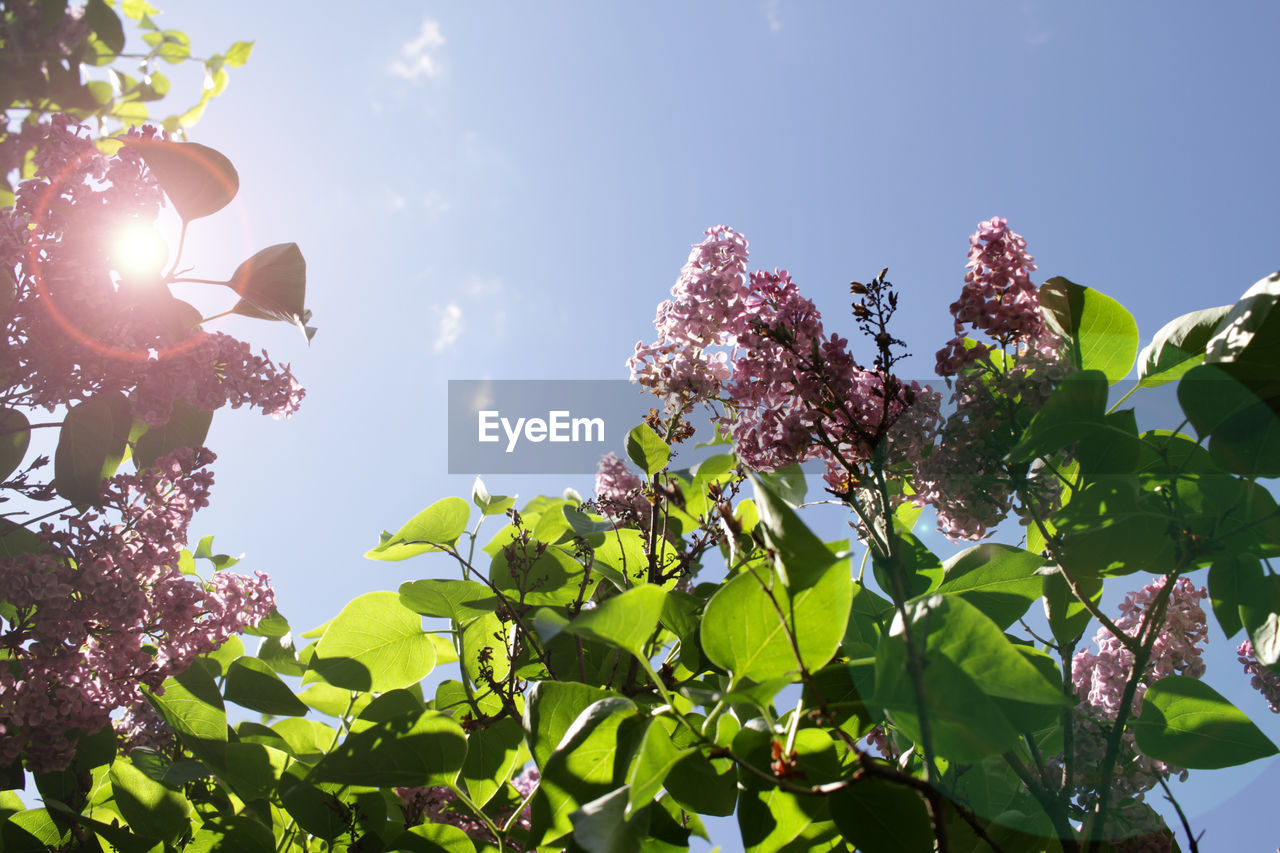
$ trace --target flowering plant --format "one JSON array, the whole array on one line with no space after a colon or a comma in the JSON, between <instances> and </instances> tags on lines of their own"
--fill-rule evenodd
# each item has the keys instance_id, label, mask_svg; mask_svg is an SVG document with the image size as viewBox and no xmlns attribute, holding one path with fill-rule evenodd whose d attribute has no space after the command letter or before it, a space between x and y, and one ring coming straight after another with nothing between
<instances>
[{"instance_id":1,"label":"flowering plant","mask_svg":"<svg viewBox=\"0 0 1280 853\"><path fill-rule=\"evenodd\" d=\"M1274 377L1280 274L1260 281L1237 302L1173 319L1140 354L1136 321L1114 299L1060 277L1036 286L1026 241L999 218L979 224L933 385L898 375L905 345L892 324L900 299L886 272L850 284L852 344L783 271L750 271L746 238L721 226L696 245L655 318L656 341L637 345L629 370L657 398L650 417L630 432L625 455L601 460L594 499L492 496L478 478L469 499L444 497L378 540L370 560L438 562L448 570L357 598L296 643L263 575L238 575L207 538L186 549L191 516L210 499L212 453L203 446L213 411L228 404L291 415L303 396L290 371L228 335L203 330L207 318L170 289L187 282L235 291L230 313L306 325L304 260L294 243L265 248L220 283L178 271L188 225L229 203L239 178L221 153L147 128L101 141L64 115L21 131L33 154L1 222L0 490L18 509L0 515L0 842L6 850L661 851L687 849L707 817L735 816L746 851L1168 851L1199 840L1179 808L1172 826L1145 798L1173 776L1247 763L1278 752L1252 721L1204 680L1210 617L1237 646L1244 674L1274 712L1280 705L1280 582L1265 562L1280 553L1280 511L1263 481L1280 475ZM177 259L133 269L111 250L120 227L146 230L166 203L183 221ZM1115 390L1137 359L1136 391L1176 382L1182 422L1146 431ZM819 465L827 500L847 510L851 537L827 543L805 524L806 464ZM42 34L62 45L104 44L112 9L95 1ZM697 407L711 410L716 453L690 468L676 466ZM914 533L926 506L958 550L943 559ZM1132 589L1115 611L1101 597L1109 581ZM52 428L49 456L27 457ZM252 652L236 634L262 638Z\"/></svg>"}]
</instances>

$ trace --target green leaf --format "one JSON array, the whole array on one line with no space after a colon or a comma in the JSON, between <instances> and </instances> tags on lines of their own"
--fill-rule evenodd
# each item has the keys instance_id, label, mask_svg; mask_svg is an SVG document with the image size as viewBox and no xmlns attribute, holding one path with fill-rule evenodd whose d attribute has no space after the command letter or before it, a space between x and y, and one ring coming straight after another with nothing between
<instances>
[{"instance_id":1,"label":"green leaf","mask_svg":"<svg viewBox=\"0 0 1280 853\"><path fill-rule=\"evenodd\" d=\"M539 610L534 618L540 632L549 639L561 630L590 639L620 647L640 658L645 658L645 646L657 627L662 613L665 595L659 586L644 584L601 602L595 609L581 611L571 622L550 609Z\"/></svg>"},{"instance_id":2,"label":"green leaf","mask_svg":"<svg viewBox=\"0 0 1280 853\"><path fill-rule=\"evenodd\" d=\"M753 481L760 481L766 484L771 492L792 508L797 508L803 503L807 492L807 486L803 470L799 464L794 464L772 472L750 472Z\"/></svg>"},{"instance_id":3,"label":"green leaf","mask_svg":"<svg viewBox=\"0 0 1280 853\"><path fill-rule=\"evenodd\" d=\"M828 662L842 640L852 598L852 583L847 566L842 561L829 566L820 582L793 595L784 586L778 573L758 565L747 567L717 590L706 606L701 629L702 646L707 658L739 679L744 677L763 682L799 669L789 633L793 636L806 668L817 669Z\"/></svg>"},{"instance_id":4,"label":"green leaf","mask_svg":"<svg viewBox=\"0 0 1280 853\"><path fill-rule=\"evenodd\" d=\"M310 318L310 312L305 308L306 274L305 260L296 242L273 245L257 252L238 266L227 284L241 297L231 311L247 317L292 323L305 331L305 324Z\"/></svg>"},{"instance_id":5,"label":"green leaf","mask_svg":"<svg viewBox=\"0 0 1280 853\"><path fill-rule=\"evenodd\" d=\"M1280 313L1274 309L1280 297L1280 272L1276 272L1258 281L1244 293L1218 325L1205 348L1205 363L1249 362L1274 365L1280 343Z\"/></svg>"},{"instance_id":6,"label":"green leaf","mask_svg":"<svg viewBox=\"0 0 1280 853\"><path fill-rule=\"evenodd\" d=\"M227 744L226 767L221 776L234 790L241 799L248 800L269 798L276 790L291 759L286 752L258 743L234 742Z\"/></svg>"},{"instance_id":7,"label":"green leaf","mask_svg":"<svg viewBox=\"0 0 1280 853\"><path fill-rule=\"evenodd\" d=\"M640 853L642 840L648 833L648 811L643 811L628 818L629 810L628 789L624 786L584 804L570 815L575 845L588 853Z\"/></svg>"},{"instance_id":8,"label":"green leaf","mask_svg":"<svg viewBox=\"0 0 1280 853\"><path fill-rule=\"evenodd\" d=\"M804 589L820 580L828 568L838 561L826 544L808 529L787 502L767 484L752 473L748 473L755 487L755 498L760 520L767 542L775 551L788 587L795 591Z\"/></svg>"},{"instance_id":9,"label":"green leaf","mask_svg":"<svg viewBox=\"0 0 1280 853\"><path fill-rule=\"evenodd\" d=\"M1125 574L1140 570L1165 571L1174 560L1174 541L1169 535L1170 517L1165 514L1159 496L1139 495L1136 478L1112 477L1090 483L1075 493L1069 503L1052 517L1052 522L1063 539L1059 556L1064 567L1077 578Z\"/></svg>"},{"instance_id":10,"label":"green leaf","mask_svg":"<svg viewBox=\"0 0 1280 853\"><path fill-rule=\"evenodd\" d=\"M54 485L60 495L80 508L98 504L102 479L113 475L127 450L127 441L132 421L128 400L121 392L109 392L99 394L70 408L62 426L56 451Z\"/></svg>"},{"instance_id":11,"label":"green leaf","mask_svg":"<svg viewBox=\"0 0 1280 853\"><path fill-rule=\"evenodd\" d=\"M1010 454L1011 461L1029 461L1037 456L1045 455L1077 441L1084 434L1101 424L1108 394L1106 377L1098 370L1075 372L1064 378L1032 420L1018 445Z\"/></svg>"},{"instance_id":12,"label":"green leaf","mask_svg":"<svg viewBox=\"0 0 1280 853\"><path fill-rule=\"evenodd\" d=\"M312 680L313 674L335 686L360 691L381 692L415 684L431 672L435 665L435 647L421 627L421 617L403 605L397 592L379 591L359 596L348 604L331 623L316 647L316 653L304 682Z\"/></svg>"},{"instance_id":13,"label":"green leaf","mask_svg":"<svg viewBox=\"0 0 1280 853\"><path fill-rule=\"evenodd\" d=\"M515 504L516 497L490 495L479 476L474 481L472 492L472 501L480 509L483 516L503 514Z\"/></svg>"},{"instance_id":14,"label":"green leaf","mask_svg":"<svg viewBox=\"0 0 1280 853\"><path fill-rule=\"evenodd\" d=\"M1163 678L1150 687L1144 697L1142 713L1133 725L1138 748L1145 754L1162 761L1192 769L1214 769L1239 765L1275 754L1280 750L1238 709L1208 685L1192 677L1175 675Z\"/></svg>"},{"instance_id":15,"label":"green leaf","mask_svg":"<svg viewBox=\"0 0 1280 853\"><path fill-rule=\"evenodd\" d=\"M657 796L668 776L684 757L698 751L693 747L678 748L673 740L677 724L673 718L663 716L653 718L647 728L627 775L629 793L625 810L626 817L651 803Z\"/></svg>"},{"instance_id":16,"label":"green leaf","mask_svg":"<svg viewBox=\"0 0 1280 853\"><path fill-rule=\"evenodd\" d=\"M1086 608L1072 593L1062 573L1059 569L1043 576L1044 609L1054 638L1063 647L1072 647L1077 644L1090 623L1092 616ZM1075 579L1083 593L1095 604L1100 603L1103 584L1102 578L1088 577Z\"/></svg>"},{"instance_id":17,"label":"green leaf","mask_svg":"<svg viewBox=\"0 0 1280 853\"><path fill-rule=\"evenodd\" d=\"M444 550L455 543L465 530L469 517L469 508L466 501L456 497L449 497L436 502L413 517L395 534L386 538L377 546L364 554L367 558L378 560L401 560L426 552Z\"/></svg>"},{"instance_id":18,"label":"green leaf","mask_svg":"<svg viewBox=\"0 0 1280 853\"><path fill-rule=\"evenodd\" d=\"M133 455L138 470L152 467L157 459L180 448L204 446L214 413L197 408L181 400L175 400L169 421L162 425L149 427L137 441Z\"/></svg>"},{"instance_id":19,"label":"green leaf","mask_svg":"<svg viewBox=\"0 0 1280 853\"><path fill-rule=\"evenodd\" d=\"M511 717L504 717L486 728L476 730L469 737L466 758L462 768L461 775L472 801L483 807L499 792L516 767L523 743L524 734L519 722Z\"/></svg>"},{"instance_id":20,"label":"green leaf","mask_svg":"<svg viewBox=\"0 0 1280 853\"><path fill-rule=\"evenodd\" d=\"M1249 604L1249 599L1246 591L1263 583L1263 570L1259 559L1250 553L1223 554L1212 562L1208 575L1208 589L1214 614L1228 640L1242 629L1241 608Z\"/></svg>"},{"instance_id":21,"label":"green leaf","mask_svg":"<svg viewBox=\"0 0 1280 853\"><path fill-rule=\"evenodd\" d=\"M648 424L640 424L630 431L627 442L627 453L630 459L650 478L666 466L670 458L670 448Z\"/></svg>"},{"instance_id":22,"label":"green leaf","mask_svg":"<svg viewBox=\"0 0 1280 853\"><path fill-rule=\"evenodd\" d=\"M545 768L547 762L578 715L588 707L600 700L615 695L605 689L574 682L539 681L534 683L529 692L524 713L523 727L527 737L531 754L539 768Z\"/></svg>"},{"instance_id":23,"label":"green leaf","mask_svg":"<svg viewBox=\"0 0 1280 853\"><path fill-rule=\"evenodd\" d=\"M125 143L142 157L172 203L176 212L185 222L211 215L226 206L238 194L239 176L231 162L220 152L198 143L155 140L136 140Z\"/></svg>"},{"instance_id":24,"label":"green leaf","mask_svg":"<svg viewBox=\"0 0 1280 853\"><path fill-rule=\"evenodd\" d=\"M184 853L273 853L275 847L271 829L255 819L241 815L211 815L204 820L200 829L182 849Z\"/></svg>"},{"instance_id":25,"label":"green leaf","mask_svg":"<svg viewBox=\"0 0 1280 853\"><path fill-rule=\"evenodd\" d=\"M845 838L864 853L929 853L934 849L932 824L923 799L912 789L873 777L866 777L855 784L836 793L831 800L831 814Z\"/></svg>"},{"instance_id":26,"label":"green leaf","mask_svg":"<svg viewBox=\"0 0 1280 853\"><path fill-rule=\"evenodd\" d=\"M457 827L444 824L426 823L410 828L394 839L388 849L416 853L475 853L475 845L469 836Z\"/></svg>"},{"instance_id":27,"label":"green leaf","mask_svg":"<svg viewBox=\"0 0 1280 853\"><path fill-rule=\"evenodd\" d=\"M1009 715L1018 716L1023 709L1010 703L1057 706L1068 704L1059 685L1050 680L1014 646L995 623L961 597L934 595L907 603L907 615L915 644L924 646L923 677L926 709L932 728L935 747L942 756L961 761L979 761L987 754L1008 751L1019 739ZM920 706L908 670L903 620L896 615L888 637L880 643L876 653L875 692L869 701L893 712L894 722L915 740L919 735L917 714ZM984 722L980 727L972 724L978 718Z\"/></svg>"},{"instance_id":28,"label":"green leaf","mask_svg":"<svg viewBox=\"0 0 1280 853\"><path fill-rule=\"evenodd\" d=\"M186 747L199 759L216 768L223 766L227 739L227 724L223 701L215 681L198 660L183 672L163 681L163 694L149 694L148 698Z\"/></svg>"},{"instance_id":29,"label":"green leaf","mask_svg":"<svg viewBox=\"0 0 1280 853\"><path fill-rule=\"evenodd\" d=\"M1187 372L1178 384L1177 393L1180 405L1200 437L1211 435L1209 450L1214 461L1229 471L1247 477L1280 477L1280 420L1271 407L1240 379L1249 380L1249 375L1238 375L1238 366L1233 363L1200 365ZM1274 372L1274 367L1268 367L1267 372Z\"/></svg>"},{"instance_id":30,"label":"green leaf","mask_svg":"<svg viewBox=\"0 0 1280 853\"><path fill-rule=\"evenodd\" d=\"M84 19L94 33L113 54L119 54L123 51L125 43L125 36L122 24L117 14L102 0L88 0L84 12Z\"/></svg>"},{"instance_id":31,"label":"green leaf","mask_svg":"<svg viewBox=\"0 0 1280 853\"><path fill-rule=\"evenodd\" d=\"M1138 347L1139 337L1136 321L1120 303L1096 290L1082 286L1061 277L1054 277L1045 282L1038 292L1041 310L1050 328L1066 340L1070 356L1078 369L1102 371L1111 385L1123 379L1132 367Z\"/></svg>"},{"instance_id":32,"label":"green leaf","mask_svg":"<svg viewBox=\"0 0 1280 853\"><path fill-rule=\"evenodd\" d=\"M997 543L988 543L968 548L946 561L943 581L935 591L948 595L959 595L986 615L1002 629L1006 629L1021 617L1042 592L1042 581L1035 571L1045 564L1044 558L1023 549Z\"/></svg>"},{"instance_id":33,"label":"green leaf","mask_svg":"<svg viewBox=\"0 0 1280 853\"><path fill-rule=\"evenodd\" d=\"M1259 573L1247 572L1243 580L1239 610L1240 619L1252 642L1255 656L1262 665L1272 667L1280 662L1280 575L1263 575Z\"/></svg>"},{"instance_id":34,"label":"green leaf","mask_svg":"<svg viewBox=\"0 0 1280 853\"><path fill-rule=\"evenodd\" d=\"M380 787L404 787L454 784L463 765L467 749L466 737L459 725L449 717L434 711L424 711L417 714L403 715L350 734L331 752L323 757L309 776L309 781Z\"/></svg>"},{"instance_id":35,"label":"green leaf","mask_svg":"<svg viewBox=\"0 0 1280 853\"><path fill-rule=\"evenodd\" d=\"M743 789L739 797L738 818L744 849L748 853L800 853L810 851L842 851L848 848L830 817L828 797L793 794L774 787L768 787L753 774L740 770L739 781ZM796 734L794 748L797 760L808 784L819 784L840 778L842 774L831 737L824 731L819 729L800 729ZM771 759L771 737L766 733L744 729L734 741L733 750L758 767L768 767Z\"/></svg>"},{"instance_id":36,"label":"green leaf","mask_svg":"<svg viewBox=\"0 0 1280 853\"><path fill-rule=\"evenodd\" d=\"M139 834L172 842L189 828L190 803L182 795L151 779L126 760L118 759L111 767L110 776L115 802L132 829Z\"/></svg>"},{"instance_id":37,"label":"green leaf","mask_svg":"<svg viewBox=\"0 0 1280 853\"><path fill-rule=\"evenodd\" d=\"M0 482L6 479L19 468L28 448L30 437L29 421L22 412L14 409L0 409Z\"/></svg>"},{"instance_id":38,"label":"green leaf","mask_svg":"<svg viewBox=\"0 0 1280 853\"><path fill-rule=\"evenodd\" d=\"M237 41L225 52L226 64L231 67L241 67L249 60L251 52L255 42L251 41Z\"/></svg>"},{"instance_id":39,"label":"green leaf","mask_svg":"<svg viewBox=\"0 0 1280 853\"><path fill-rule=\"evenodd\" d=\"M498 599L487 586L475 581L426 579L403 583L399 589L400 603L409 609L424 616L449 619L457 625L483 615L492 613L498 608Z\"/></svg>"},{"instance_id":40,"label":"green leaf","mask_svg":"<svg viewBox=\"0 0 1280 853\"><path fill-rule=\"evenodd\" d=\"M1140 385L1146 387L1158 386L1178 379L1189 370L1202 363L1208 342L1221 322L1232 311L1233 305L1224 305L1185 314L1169 322L1156 333L1151 342L1140 353L1138 359L1138 376Z\"/></svg>"},{"instance_id":41,"label":"green leaf","mask_svg":"<svg viewBox=\"0 0 1280 853\"><path fill-rule=\"evenodd\" d=\"M248 709L275 716L304 716L308 710L307 706L296 697L288 686L276 674L268 664L255 658L242 657L232 663L227 672L224 693L226 699Z\"/></svg>"},{"instance_id":42,"label":"green leaf","mask_svg":"<svg viewBox=\"0 0 1280 853\"><path fill-rule=\"evenodd\" d=\"M608 696L587 707L574 719L548 760L540 781L539 792L533 803L534 825L546 828L544 841L553 841L573 829L569 816L573 810L617 788L622 781L616 777L625 766L618 758L623 738L623 723L634 718L637 710L635 703L623 697Z\"/></svg>"},{"instance_id":43,"label":"green leaf","mask_svg":"<svg viewBox=\"0 0 1280 853\"><path fill-rule=\"evenodd\" d=\"M290 632L278 637L264 637L258 649L257 657L266 663L276 672L282 675L301 676L305 673L306 669L298 659L297 651Z\"/></svg>"}]
</instances>

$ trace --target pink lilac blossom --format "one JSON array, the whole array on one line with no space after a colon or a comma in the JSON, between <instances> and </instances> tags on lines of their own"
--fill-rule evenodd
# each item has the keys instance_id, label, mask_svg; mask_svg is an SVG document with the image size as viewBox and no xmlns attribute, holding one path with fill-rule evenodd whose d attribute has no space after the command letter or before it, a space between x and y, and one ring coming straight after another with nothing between
<instances>
[{"instance_id":1,"label":"pink lilac blossom","mask_svg":"<svg viewBox=\"0 0 1280 853\"><path fill-rule=\"evenodd\" d=\"M1118 715L1126 686L1133 674L1134 656L1108 629L1099 628L1093 640L1098 652L1082 649L1073 657L1072 678L1080 703L1074 733L1075 745L1076 789L1086 798L1099 782L1091 773L1101 766L1105 753L1107 733ZM1200 645L1208 642L1207 618L1200 602L1207 597L1207 590L1195 586L1188 578L1174 580L1164 617L1153 645L1150 659L1136 687L1130 714L1140 715L1144 696L1150 685L1171 674L1201 678L1205 671ZM1132 730L1125 729L1113 787L1115 803L1138 797L1172 774L1185 778L1186 771L1139 753ZM1126 596L1114 624L1126 635L1137 640L1155 600L1169 580L1164 578Z\"/></svg>"},{"instance_id":2,"label":"pink lilac blossom","mask_svg":"<svg viewBox=\"0 0 1280 853\"><path fill-rule=\"evenodd\" d=\"M680 399L682 406L713 397L730 375L727 353L706 351L719 346L732 346L744 326L742 302L746 295L747 240L726 226L716 226L706 231L706 239L694 246L671 292L672 298L659 305L655 320L658 340L650 344L637 343L635 353L628 363L633 380L658 395L668 399Z\"/></svg>"},{"instance_id":3,"label":"pink lilac blossom","mask_svg":"<svg viewBox=\"0 0 1280 853\"><path fill-rule=\"evenodd\" d=\"M955 409L943 425L937 446L915 457L913 483L916 505L932 505L937 512L939 529L952 540L982 540L1014 509L1028 521L1031 516L1045 517L1059 506L1061 488L1052 472L1040 465L1030 470L1024 483L1014 483L1002 462L1020 436L1008 420L1006 402L1015 399L1020 409L1033 415L1072 368L1059 358L1060 340L1046 325L1040 312L1038 291L1028 275L1035 269L1023 238L1008 229L1005 219L996 218L980 224L973 236L961 299L951 305L956 335L937 355L937 372L952 384ZM997 340L1001 353L981 342L965 347L965 324Z\"/></svg>"},{"instance_id":4,"label":"pink lilac blossom","mask_svg":"<svg viewBox=\"0 0 1280 853\"><path fill-rule=\"evenodd\" d=\"M1251 640L1246 640L1237 647L1238 662L1243 666L1245 674L1250 677L1251 686L1260 693L1267 702L1270 709L1273 713L1280 713L1280 675L1268 667L1264 666L1257 660Z\"/></svg>"},{"instance_id":5,"label":"pink lilac blossom","mask_svg":"<svg viewBox=\"0 0 1280 853\"><path fill-rule=\"evenodd\" d=\"M615 453L608 453L598 462L595 485L595 499L601 513L607 517L623 520L635 520L643 523L647 521L650 504L644 493L645 483Z\"/></svg>"},{"instance_id":6,"label":"pink lilac blossom","mask_svg":"<svg viewBox=\"0 0 1280 853\"><path fill-rule=\"evenodd\" d=\"M460 828L471 838L492 844L497 842L485 824L462 804L452 790L444 786L396 788L395 792L400 799L406 825L412 826L424 823L451 825ZM536 767L531 766L509 781L523 799L527 799L540 781L540 775ZM513 826L527 832L531 827L532 813L531 806L526 804ZM497 822L501 825L510 815L500 816Z\"/></svg>"},{"instance_id":7,"label":"pink lilac blossom","mask_svg":"<svg viewBox=\"0 0 1280 853\"><path fill-rule=\"evenodd\" d=\"M125 144L112 158L100 153L85 130L60 115L30 131L38 143L36 154L37 177L18 185L15 208L0 212L0 266L15 273L12 301L0 315L7 334L5 358L10 385L3 394L5 404L53 409L109 390L129 393L139 419L154 426L165 423L177 399L209 412L224 405L252 405L277 418L297 411L303 392L286 365L279 368L264 354L255 357L247 344L223 334L208 334L192 327L195 309L175 299L161 282L122 282L113 271L112 238L122 222L154 223L165 197L137 151ZM130 131L125 140L152 140L160 137L153 128Z\"/></svg>"},{"instance_id":8,"label":"pink lilac blossom","mask_svg":"<svg viewBox=\"0 0 1280 853\"><path fill-rule=\"evenodd\" d=\"M1015 345L1021 350L1028 350L1050 360L1057 358L1060 343L1056 335L1046 327L1040 310L1038 290L1030 281L1030 273L1036 269L1032 258L1026 251L1026 241L1019 235L1009 230L1005 219L997 217L979 224L978 229L970 238L968 269L960 298L949 307L954 317L955 336L937 355L937 371L940 376L953 376L968 364L985 356L992 348L982 342L967 350L964 345L965 325L985 333L1003 346Z\"/></svg>"},{"instance_id":9,"label":"pink lilac blossom","mask_svg":"<svg viewBox=\"0 0 1280 853\"><path fill-rule=\"evenodd\" d=\"M159 460L153 469L111 477L102 486L101 503L119 522L89 514L63 517L64 530L45 523L38 537L47 550L0 559L0 588L16 613L0 633L0 640L12 653L11 666L0 672L0 765L24 757L32 770L61 769L73 755L75 731L93 732L108 724L114 708L137 706L143 686L157 692L165 678L186 668L195 658L220 646L229 636L259 622L274 610L274 597L265 574L247 577L222 571L206 584L187 578L178 567L193 512L207 504L212 477L206 469L215 456L204 448L185 448Z\"/></svg>"},{"instance_id":10,"label":"pink lilac blossom","mask_svg":"<svg viewBox=\"0 0 1280 853\"><path fill-rule=\"evenodd\" d=\"M913 382L901 385L891 394L881 373L861 368L848 350L848 341L834 333L827 337L816 305L802 295L786 271L752 273L749 293L743 304L747 314L745 329L738 336L732 382L726 387L733 404L733 418L723 419L743 463L758 470L769 471L817 458L827 462L827 480L834 490L848 491L849 473L842 461L855 466L867 461L888 436L898 434L892 443L898 452L913 453L931 442L937 427L937 396ZM912 417L903 416L919 404Z\"/></svg>"}]
</instances>

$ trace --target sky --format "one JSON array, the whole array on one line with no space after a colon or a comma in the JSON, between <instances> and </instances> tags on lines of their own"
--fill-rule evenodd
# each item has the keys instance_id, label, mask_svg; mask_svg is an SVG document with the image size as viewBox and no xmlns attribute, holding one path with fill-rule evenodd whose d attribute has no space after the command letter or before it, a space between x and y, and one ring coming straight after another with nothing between
<instances>
[{"instance_id":1,"label":"sky","mask_svg":"<svg viewBox=\"0 0 1280 853\"><path fill-rule=\"evenodd\" d=\"M1120 299L1136 316L1145 343L1164 322L1188 311L1229 302L1279 266L1274 49L1280 6L1263 2L1230 4L706 2L482 4L389 2L377 4L168 0L159 23L188 32L198 56L254 39L254 51L190 136L229 155L241 174L241 192L231 209L193 226L185 258L210 278L225 278L251 251L295 240L308 260L308 304L320 331L309 347L294 328L240 319L220 325L291 365L309 392L301 412L285 423L244 411L218 413L208 442L220 456L213 502L192 528L273 577L281 610L299 631L323 622L359 593L450 572L444 558L375 564L361 554L438 497L469 494L473 475L448 475L444 406L449 379L623 379L634 344L653 339L652 317L705 228L728 224L750 239L752 268L785 268L826 314L828 328L853 337L846 285L887 267L903 298L897 329L914 354L903 373L931 377L934 351L953 333L947 307L960 293L969 236L979 221L1002 215L1026 239L1043 279L1060 274ZM1268 812L1280 781L1280 761L1194 774L1179 796L1207 850L1272 850L1280 840ZM1209 679L1280 741L1280 721L1244 683L1228 642L1214 626ZM491 493L592 493L591 476L486 476ZM711 828L726 852L740 847L731 821ZM955 548L935 535L925 540L945 557Z\"/></svg>"}]
</instances>

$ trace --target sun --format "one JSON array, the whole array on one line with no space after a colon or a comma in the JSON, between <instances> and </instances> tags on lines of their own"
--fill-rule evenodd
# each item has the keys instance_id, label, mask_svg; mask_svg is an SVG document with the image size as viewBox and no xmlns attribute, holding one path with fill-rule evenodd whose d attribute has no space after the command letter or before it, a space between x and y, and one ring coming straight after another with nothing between
<instances>
[{"instance_id":1,"label":"sun","mask_svg":"<svg viewBox=\"0 0 1280 853\"><path fill-rule=\"evenodd\" d=\"M111 237L110 254L112 266L124 279L159 277L163 267L169 256L169 249L164 239L152 225L134 219L117 227Z\"/></svg>"}]
</instances>

